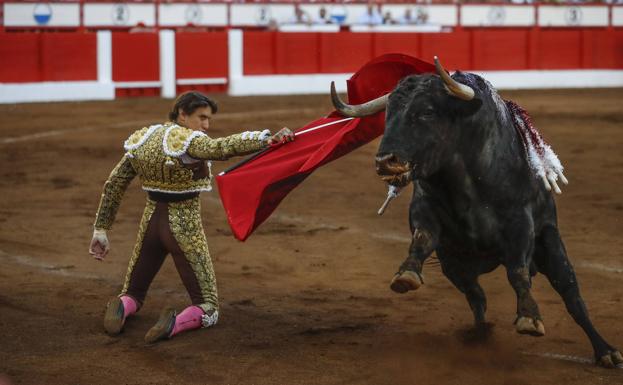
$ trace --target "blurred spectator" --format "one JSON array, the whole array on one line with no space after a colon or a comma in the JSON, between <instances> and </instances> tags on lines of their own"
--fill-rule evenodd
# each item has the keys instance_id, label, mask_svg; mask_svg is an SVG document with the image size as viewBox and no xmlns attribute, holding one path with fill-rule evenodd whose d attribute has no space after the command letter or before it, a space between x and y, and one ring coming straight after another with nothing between
<instances>
[{"instance_id":1,"label":"blurred spectator","mask_svg":"<svg viewBox=\"0 0 623 385\"><path fill-rule=\"evenodd\" d=\"M150 33L157 32L157 29L154 27L147 27L144 22L139 22L134 26L129 29L128 32L133 33Z\"/></svg>"},{"instance_id":2,"label":"blurred spectator","mask_svg":"<svg viewBox=\"0 0 623 385\"><path fill-rule=\"evenodd\" d=\"M398 23L404 25L412 24L416 24L416 20L413 16L412 9L408 7L406 8L405 9L404 14L398 19Z\"/></svg>"},{"instance_id":3,"label":"blurred spectator","mask_svg":"<svg viewBox=\"0 0 623 385\"><path fill-rule=\"evenodd\" d=\"M309 15L300 8L299 4L295 4L295 11L293 16L289 19L287 23L290 24L301 24L310 25L311 23L311 19Z\"/></svg>"},{"instance_id":4,"label":"blurred spectator","mask_svg":"<svg viewBox=\"0 0 623 385\"><path fill-rule=\"evenodd\" d=\"M386 11L383 16L383 21L381 22L385 25L389 25L396 24L396 21L392 18L391 13L390 11Z\"/></svg>"},{"instance_id":5,"label":"blurred spectator","mask_svg":"<svg viewBox=\"0 0 623 385\"><path fill-rule=\"evenodd\" d=\"M333 22L331 18L327 12L326 8L324 6L320 8L317 16L313 21L314 24L332 24Z\"/></svg>"},{"instance_id":6,"label":"blurred spectator","mask_svg":"<svg viewBox=\"0 0 623 385\"><path fill-rule=\"evenodd\" d=\"M373 25L378 25L383 23L383 18L376 8L373 3L369 2L367 6L366 12L361 15L358 20L358 24Z\"/></svg>"},{"instance_id":7,"label":"blurred spectator","mask_svg":"<svg viewBox=\"0 0 623 385\"><path fill-rule=\"evenodd\" d=\"M269 19L266 25L265 24L267 30L272 31L277 31L279 28L279 24L276 19L272 18L270 19Z\"/></svg>"},{"instance_id":8,"label":"blurred spectator","mask_svg":"<svg viewBox=\"0 0 623 385\"><path fill-rule=\"evenodd\" d=\"M417 14L415 20L415 24L426 24L428 21L429 17L428 13L424 7L418 7L417 10Z\"/></svg>"},{"instance_id":9,"label":"blurred spectator","mask_svg":"<svg viewBox=\"0 0 623 385\"><path fill-rule=\"evenodd\" d=\"M422 7L416 7L416 15L414 16L412 8L405 8L405 11L402 17L398 21L399 24L407 25L410 24L426 24L428 21L428 13L426 12L426 8Z\"/></svg>"}]
</instances>

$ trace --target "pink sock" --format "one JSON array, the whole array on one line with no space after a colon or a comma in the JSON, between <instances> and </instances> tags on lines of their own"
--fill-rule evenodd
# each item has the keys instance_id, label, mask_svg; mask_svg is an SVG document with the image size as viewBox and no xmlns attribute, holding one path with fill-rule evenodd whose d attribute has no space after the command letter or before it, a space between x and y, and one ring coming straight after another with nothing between
<instances>
[{"instance_id":1,"label":"pink sock","mask_svg":"<svg viewBox=\"0 0 623 385\"><path fill-rule=\"evenodd\" d=\"M123 304L124 308L124 319L133 314L136 313L138 307L136 301L132 298L126 295L119 297Z\"/></svg>"},{"instance_id":2,"label":"pink sock","mask_svg":"<svg viewBox=\"0 0 623 385\"><path fill-rule=\"evenodd\" d=\"M170 336L171 337L177 334L186 330L195 329L200 328L202 324L202 319L201 318L204 313L202 309L196 306L189 306L176 316L175 323L174 327Z\"/></svg>"}]
</instances>

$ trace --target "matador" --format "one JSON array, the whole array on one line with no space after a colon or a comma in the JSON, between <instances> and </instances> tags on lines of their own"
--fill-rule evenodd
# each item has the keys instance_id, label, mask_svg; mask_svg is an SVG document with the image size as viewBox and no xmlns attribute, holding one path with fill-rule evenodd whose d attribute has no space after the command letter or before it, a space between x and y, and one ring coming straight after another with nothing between
<instances>
[{"instance_id":1,"label":"matador","mask_svg":"<svg viewBox=\"0 0 623 385\"><path fill-rule=\"evenodd\" d=\"M104 328L108 334L115 335L121 332L127 318L138 311L143 304L149 287L168 254L172 255L176 268L193 303L178 314L173 308L164 308L157 323L146 333L145 342L150 343L169 338L183 331L212 326L218 321L219 311L215 276L200 215L200 192L211 190L211 160L225 160L231 157L254 153L278 142L294 140L294 134L285 127L273 136L269 130L245 132L213 140L206 134L212 115L217 112L217 103L199 92L187 92L177 98L166 123L143 128L133 133L124 143L125 154L113 170L105 183L94 225L94 231L89 253L101 261L109 251L107 232L111 228L125 191L132 180L138 176L148 196L140 224L136 243L131 254L121 293L108 302L104 318Z\"/></svg>"}]
</instances>

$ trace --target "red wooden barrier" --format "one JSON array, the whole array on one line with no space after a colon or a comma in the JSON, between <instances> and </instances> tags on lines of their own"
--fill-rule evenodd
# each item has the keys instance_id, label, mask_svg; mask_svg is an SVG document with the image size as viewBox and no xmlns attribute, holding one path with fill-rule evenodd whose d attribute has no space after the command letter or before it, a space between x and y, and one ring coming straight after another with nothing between
<instances>
[{"instance_id":1,"label":"red wooden barrier","mask_svg":"<svg viewBox=\"0 0 623 385\"><path fill-rule=\"evenodd\" d=\"M483 30L475 30L471 31L473 39L472 60L473 67L479 70L525 70L529 68L529 29L494 29L490 32Z\"/></svg>"},{"instance_id":2,"label":"red wooden barrier","mask_svg":"<svg viewBox=\"0 0 623 385\"><path fill-rule=\"evenodd\" d=\"M448 69L477 70L554 70L577 69L623 69L623 29L605 28L486 28L458 29L449 33L354 33L346 32L336 33L287 33L248 31L244 32L244 74L251 75L333 73L347 73L355 71L361 64L383 53L402 52L430 61L437 54Z\"/></svg>"},{"instance_id":3,"label":"red wooden barrier","mask_svg":"<svg viewBox=\"0 0 623 385\"><path fill-rule=\"evenodd\" d=\"M540 30L538 34L536 57L537 58L536 69L577 69L582 68L582 58L581 54L582 46L582 34L580 30L554 29Z\"/></svg>"},{"instance_id":4,"label":"red wooden barrier","mask_svg":"<svg viewBox=\"0 0 623 385\"><path fill-rule=\"evenodd\" d=\"M176 56L176 79L228 77L228 37L227 32L179 32L175 34Z\"/></svg>"},{"instance_id":5,"label":"red wooden barrier","mask_svg":"<svg viewBox=\"0 0 623 385\"><path fill-rule=\"evenodd\" d=\"M373 48L374 56L379 56L388 53L400 52L409 55L417 57L420 53L422 36L421 34L407 33L393 33L389 34L373 34Z\"/></svg>"},{"instance_id":6,"label":"red wooden barrier","mask_svg":"<svg viewBox=\"0 0 623 385\"><path fill-rule=\"evenodd\" d=\"M97 81L97 48L96 33L90 33L76 34L70 33L50 33L46 34L41 34L41 59L42 81Z\"/></svg>"},{"instance_id":7,"label":"red wooden barrier","mask_svg":"<svg viewBox=\"0 0 623 385\"><path fill-rule=\"evenodd\" d=\"M271 74L275 74L275 45L274 41L276 33L272 32L254 31L245 31L243 41L243 73L246 75Z\"/></svg>"},{"instance_id":8,"label":"red wooden barrier","mask_svg":"<svg viewBox=\"0 0 623 385\"><path fill-rule=\"evenodd\" d=\"M467 69L472 67L471 46L471 34L463 30L457 30L451 33L440 33L422 34L421 39L421 46L420 53L417 57L423 60L432 62L434 56L437 54L445 67L450 70L461 69Z\"/></svg>"},{"instance_id":9,"label":"red wooden barrier","mask_svg":"<svg viewBox=\"0 0 623 385\"><path fill-rule=\"evenodd\" d=\"M458 28L449 33L290 33L255 31L245 31L243 37L243 70L245 75L340 73L353 72L363 63L383 53L402 52L430 61L437 54L448 69L477 70L549 70L572 69L623 69L623 28ZM10 83L23 82L97 80L97 39L94 33L51 33L0 33L0 82ZM227 31L214 32L176 32L176 79L228 78L228 44ZM160 80L158 33L139 33L113 32L112 37L112 77L115 82L156 82ZM119 94L159 94L159 88L151 85L147 91L125 90ZM209 89L212 85L180 85L177 90L205 87ZM222 90L227 86L217 84Z\"/></svg>"},{"instance_id":10,"label":"red wooden barrier","mask_svg":"<svg viewBox=\"0 0 623 385\"><path fill-rule=\"evenodd\" d=\"M40 69L40 47L39 34L34 33L12 34L3 32L0 36L0 56L3 58L0 62L0 82L36 82L42 80Z\"/></svg>"},{"instance_id":11,"label":"red wooden barrier","mask_svg":"<svg viewBox=\"0 0 623 385\"><path fill-rule=\"evenodd\" d=\"M372 33L353 33L345 32L336 34L321 34L321 46L318 52L320 56L320 73L346 73L355 71L364 63L370 60L373 56Z\"/></svg>"},{"instance_id":12,"label":"red wooden barrier","mask_svg":"<svg viewBox=\"0 0 623 385\"><path fill-rule=\"evenodd\" d=\"M319 72L319 38L318 34L308 33L276 33L273 41L275 42L275 72L281 74L314 73Z\"/></svg>"},{"instance_id":13,"label":"red wooden barrier","mask_svg":"<svg viewBox=\"0 0 623 385\"><path fill-rule=\"evenodd\" d=\"M159 81L160 77L159 67L159 38L157 33L137 33L115 32L112 35L112 77L114 81L119 82L142 81Z\"/></svg>"},{"instance_id":14,"label":"red wooden barrier","mask_svg":"<svg viewBox=\"0 0 623 385\"><path fill-rule=\"evenodd\" d=\"M1 33L0 38L0 82L16 82L67 81L97 81L97 50L96 35L92 33L79 34L67 33Z\"/></svg>"}]
</instances>

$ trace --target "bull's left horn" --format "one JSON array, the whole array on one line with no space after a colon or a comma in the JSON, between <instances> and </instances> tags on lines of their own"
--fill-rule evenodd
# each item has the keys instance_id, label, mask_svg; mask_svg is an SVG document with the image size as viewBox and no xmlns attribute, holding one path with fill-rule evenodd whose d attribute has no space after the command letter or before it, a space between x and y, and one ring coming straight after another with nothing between
<instances>
[{"instance_id":1,"label":"bull's left horn","mask_svg":"<svg viewBox=\"0 0 623 385\"><path fill-rule=\"evenodd\" d=\"M438 74L443 81L445 85L447 90L453 95L461 99L468 101L473 99L475 95L474 90L470 87L466 85L460 83L453 79L449 75L441 65L439 62L437 55L434 59L436 69Z\"/></svg>"},{"instance_id":2,"label":"bull's left horn","mask_svg":"<svg viewBox=\"0 0 623 385\"><path fill-rule=\"evenodd\" d=\"M362 117L371 115L385 109L389 95L389 93L380 97L359 105L352 105L344 103L337 94L334 82L331 82L331 94L332 102L337 111L339 111L342 115L350 117Z\"/></svg>"}]
</instances>

